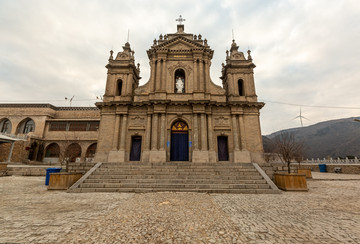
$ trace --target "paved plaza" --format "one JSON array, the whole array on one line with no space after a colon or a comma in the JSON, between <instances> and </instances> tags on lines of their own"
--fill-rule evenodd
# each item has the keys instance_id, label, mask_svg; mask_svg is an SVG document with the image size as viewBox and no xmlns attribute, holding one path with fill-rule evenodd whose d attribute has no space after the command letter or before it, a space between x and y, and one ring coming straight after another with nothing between
<instances>
[{"instance_id":1,"label":"paved plaza","mask_svg":"<svg viewBox=\"0 0 360 244\"><path fill-rule=\"evenodd\" d=\"M177 193L168 192L139 194L123 193L67 193L63 191L48 191L44 184L44 177L0 177L0 243L360 243L360 175L338 175L313 172L314 180L308 180L309 192L287 192L271 195Z\"/></svg>"}]
</instances>

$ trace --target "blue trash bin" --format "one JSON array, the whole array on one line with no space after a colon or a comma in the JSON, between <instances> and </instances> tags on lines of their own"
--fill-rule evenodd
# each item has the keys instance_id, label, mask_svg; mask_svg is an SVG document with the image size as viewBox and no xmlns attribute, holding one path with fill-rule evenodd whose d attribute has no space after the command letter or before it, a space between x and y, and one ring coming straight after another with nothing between
<instances>
[{"instance_id":1,"label":"blue trash bin","mask_svg":"<svg viewBox=\"0 0 360 244\"><path fill-rule=\"evenodd\" d=\"M48 185L49 184L50 174L51 173L57 173L61 171L61 168L47 168L46 170L46 174L45 185Z\"/></svg>"},{"instance_id":2,"label":"blue trash bin","mask_svg":"<svg viewBox=\"0 0 360 244\"><path fill-rule=\"evenodd\" d=\"M318 165L319 167L320 172L327 172L326 165L327 164L320 164Z\"/></svg>"}]
</instances>

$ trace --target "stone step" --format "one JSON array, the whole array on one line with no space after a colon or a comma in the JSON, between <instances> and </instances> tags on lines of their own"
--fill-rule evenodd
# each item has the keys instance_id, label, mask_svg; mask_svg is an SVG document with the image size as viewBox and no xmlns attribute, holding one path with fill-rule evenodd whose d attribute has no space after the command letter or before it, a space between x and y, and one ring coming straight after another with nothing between
<instances>
[{"instance_id":1,"label":"stone step","mask_svg":"<svg viewBox=\"0 0 360 244\"><path fill-rule=\"evenodd\" d=\"M242 169L230 168L226 169L222 168L171 168L167 167L161 168L162 167L154 168L150 168L140 167L138 168L124 168L118 169L120 168L108 169L100 169L96 171L99 172L130 172L128 173L140 171L141 172L230 172L228 171L233 172L233 171L238 172L257 172L257 170L253 168L251 169Z\"/></svg>"},{"instance_id":2,"label":"stone step","mask_svg":"<svg viewBox=\"0 0 360 244\"><path fill-rule=\"evenodd\" d=\"M270 188L268 184L206 184L208 183L200 184L190 184L186 183L178 184L169 184L164 183L160 184L148 184L144 183L140 184L122 183L82 183L80 188L156 188L177 189L181 188L192 189L229 189L227 188L234 189L268 189Z\"/></svg>"},{"instance_id":3,"label":"stone step","mask_svg":"<svg viewBox=\"0 0 360 244\"><path fill-rule=\"evenodd\" d=\"M223 175L201 175L203 176L195 175L171 175L167 174L161 175L128 175L124 174L118 175L99 175L93 174L88 177L90 179L175 179L173 178L180 179L213 179L234 180L254 180L263 179L261 175L257 174L258 175L243 175L239 176L229 175L231 176Z\"/></svg>"},{"instance_id":4,"label":"stone step","mask_svg":"<svg viewBox=\"0 0 360 244\"><path fill-rule=\"evenodd\" d=\"M161 183L178 183L199 184L204 183L213 184L217 183L222 184L266 184L266 181L262 179L258 180L236 180L238 181L230 180L218 180L208 179L204 180L198 179L172 179L174 178L168 179L145 179L141 178L142 179L91 179L87 179L83 182L86 183L137 183L135 184L142 183L154 184Z\"/></svg>"},{"instance_id":5,"label":"stone step","mask_svg":"<svg viewBox=\"0 0 360 244\"><path fill-rule=\"evenodd\" d=\"M104 163L97 168L80 184L78 188L72 189L75 192L157 192L161 191L222 193L276 193L254 166L253 164L232 163L228 162L222 163L202 163L180 162L150 163L126 162L124 163Z\"/></svg>"},{"instance_id":6,"label":"stone step","mask_svg":"<svg viewBox=\"0 0 360 244\"><path fill-rule=\"evenodd\" d=\"M145 163L139 164L121 164L123 163L115 164L106 163L101 166L102 169L109 168L109 169L118 168L126 168L131 167L135 168L150 167L178 167L199 168L252 168L254 167L250 164L222 164L224 165L218 164L177 164L157 163L149 163L143 164Z\"/></svg>"},{"instance_id":7,"label":"stone step","mask_svg":"<svg viewBox=\"0 0 360 244\"><path fill-rule=\"evenodd\" d=\"M213 189L179 189L165 188L161 189L155 188L77 188L72 191L75 192L81 193L102 192L121 192L136 193L159 192L188 192L211 193L221 193L242 194L278 194L281 192L276 190L268 189Z\"/></svg>"},{"instance_id":8,"label":"stone step","mask_svg":"<svg viewBox=\"0 0 360 244\"><path fill-rule=\"evenodd\" d=\"M211 171L205 172L199 171L201 172L195 171L145 171L137 170L139 171L134 171L104 172L97 172L99 171L94 172L94 175L101 175L105 176L118 175L167 175L177 176L184 175L196 175L200 176L205 175L214 176L219 175L230 176L251 175L259 175L257 171L239 171L241 172L233 171Z\"/></svg>"}]
</instances>

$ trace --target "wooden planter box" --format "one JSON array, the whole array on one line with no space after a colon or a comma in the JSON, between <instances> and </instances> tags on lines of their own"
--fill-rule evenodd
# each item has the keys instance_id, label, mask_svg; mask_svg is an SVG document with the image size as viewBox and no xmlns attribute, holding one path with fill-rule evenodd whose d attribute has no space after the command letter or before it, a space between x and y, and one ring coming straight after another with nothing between
<instances>
[{"instance_id":1,"label":"wooden planter box","mask_svg":"<svg viewBox=\"0 0 360 244\"><path fill-rule=\"evenodd\" d=\"M312 178L311 169L298 169L298 174L305 174L306 176L306 178Z\"/></svg>"},{"instance_id":2,"label":"wooden planter box","mask_svg":"<svg viewBox=\"0 0 360 244\"><path fill-rule=\"evenodd\" d=\"M78 173L72 173L63 172L59 173L51 173L50 176L48 188L48 190L66 190L82 177L82 174Z\"/></svg>"},{"instance_id":3,"label":"wooden planter box","mask_svg":"<svg viewBox=\"0 0 360 244\"><path fill-rule=\"evenodd\" d=\"M0 176L5 176L7 172L7 164L0 164Z\"/></svg>"},{"instance_id":4,"label":"wooden planter box","mask_svg":"<svg viewBox=\"0 0 360 244\"><path fill-rule=\"evenodd\" d=\"M306 175L305 174L301 174L291 173L292 174L284 173L274 173L274 182L278 187L279 189L287 191L308 191L306 179Z\"/></svg>"}]
</instances>

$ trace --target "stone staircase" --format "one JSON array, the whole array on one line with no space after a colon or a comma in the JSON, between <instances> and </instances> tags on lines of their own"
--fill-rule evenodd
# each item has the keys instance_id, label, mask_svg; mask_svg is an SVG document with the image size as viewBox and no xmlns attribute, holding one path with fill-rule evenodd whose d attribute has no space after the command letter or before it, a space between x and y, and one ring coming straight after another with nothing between
<instances>
[{"instance_id":1,"label":"stone staircase","mask_svg":"<svg viewBox=\"0 0 360 244\"><path fill-rule=\"evenodd\" d=\"M161 192L166 191L187 192L226 193L247 193L252 194L279 193L279 190L275 187L267 176L263 174L251 163L233 163L229 162L217 163L202 163L180 162L152 163L127 162L123 163L104 163L92 172L89 171L88 176L84 176L75 186L70 188L69 192L135 192L139 193L146 192Z\"/></svg>"}]
</instances>

